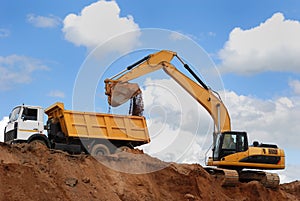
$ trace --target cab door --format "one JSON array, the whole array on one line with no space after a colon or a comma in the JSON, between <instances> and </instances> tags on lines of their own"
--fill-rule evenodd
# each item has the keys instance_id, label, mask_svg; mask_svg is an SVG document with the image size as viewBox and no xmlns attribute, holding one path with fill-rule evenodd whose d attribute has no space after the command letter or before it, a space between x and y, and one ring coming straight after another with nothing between
<instances>
[{"instance_id":1,"label":"cab door","mask_svg":"<svg viewBox=\"0 0 300 201\"><path fill-rule=\"evenodd\" d=\"M38 119L38 108L24 107L23 107L21 112L22 112L20 117L18 118L22 118L19 120L18 129L18 139L21 140L27 140L30 136L34 134L39 133L40 122Z\"/></svg>"}]
</instances>

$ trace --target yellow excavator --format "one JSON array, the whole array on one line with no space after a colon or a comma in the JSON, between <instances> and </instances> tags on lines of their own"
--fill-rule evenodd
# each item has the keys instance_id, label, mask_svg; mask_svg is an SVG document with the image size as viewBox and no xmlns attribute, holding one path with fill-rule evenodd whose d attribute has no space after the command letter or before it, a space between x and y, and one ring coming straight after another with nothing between
<instances>
[{"instance_id":1,"label":"yellow excavator","mask_svg":"<svg viewBox=\"0 0 300 201\"><path fill-rule=\"evenodd\" d=\"M162 69L182 87L199 103L203 106L213 119L214 125L212 152L212 156L207 159L205 169L211 174L222 181L222 186L235 186L239 181L244 182L255 180L261 182L265 187L276 188L279 184L279 176L275 173L269 173L261 170L276 170L285 168L285 156L283 150L272 144L265 144L254 141L252 145L248 145L247 132L231 131L230 117L227 109L221 99L218 93L209 88L183 60L178 56L176 52L163 50L149 55L129 66L124 70L111 78L105 80L105 92L108 97L108 101L109 105L116 107L126 102L130 99L134 101L133 108L133 115L140 115L143 110L143 106L140 102L141 91L137 83L129 83L129 81L155 71ZM175 56L196 81L193 80L178 70L171 62Z\"/></svg>"}]
</instances>

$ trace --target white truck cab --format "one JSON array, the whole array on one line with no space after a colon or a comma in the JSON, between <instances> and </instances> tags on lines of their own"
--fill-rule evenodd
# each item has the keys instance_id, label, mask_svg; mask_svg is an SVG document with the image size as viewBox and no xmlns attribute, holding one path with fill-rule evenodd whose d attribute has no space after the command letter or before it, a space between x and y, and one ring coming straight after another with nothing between
<instances>
[{"instance_id":1,"label":"white truck cab","mask_svg":"<svg viewBox=\"0 0 300 201\"><path fill-rule=\"evenodd\" d=\"M4 141L8 143L23 142L21 141L30 143L32 141L37 140L43 140L47 145L47 137L44 131L44 110L42 107L38 106L22 105L15 107L12 111L9 116L9 121L6 126L4 132Z\"/></svg>"}]
</instances>

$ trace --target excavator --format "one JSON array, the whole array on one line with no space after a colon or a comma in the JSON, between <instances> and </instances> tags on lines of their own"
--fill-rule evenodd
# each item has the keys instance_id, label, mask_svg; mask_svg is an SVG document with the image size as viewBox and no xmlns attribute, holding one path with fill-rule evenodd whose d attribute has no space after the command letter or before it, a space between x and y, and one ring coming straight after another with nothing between
<instances>
[{"instance_id":1,"label":"excavator","mask_svg":"<svg viewBox=\"0 0 300 201\"><path fill-rule=\"evenodd\" d=\"M239 182L259 181L266 187L273 188L277 188L279 184L279 176L275 173L266 172L262 170L277 170L285 168L285 157L284 150L280 149L277 145L260 143L255 140L252 145L248 145L247 133L243 131L231 131L230 115L219 94L206 85L189 66L183 59L178 56L176 52L166 50L162 50L149 55L129 66L124 70L112 77L105 80L105 93L108 98L108 102L110 106L115 107L121 105L129 100L133 100L132 115L141 115L144 107L141 103L141 91L138 84L128 82L150 73L161 69L173 79L201 105L202 105L212 118L214 123L213 141L212 148L212 155L206 161L206 171L212 175L217 179L221 181L222 186L235 186ZM176 57L194 80L184 74L175 67L171 62Z\"/></svg>"}]
</instances>

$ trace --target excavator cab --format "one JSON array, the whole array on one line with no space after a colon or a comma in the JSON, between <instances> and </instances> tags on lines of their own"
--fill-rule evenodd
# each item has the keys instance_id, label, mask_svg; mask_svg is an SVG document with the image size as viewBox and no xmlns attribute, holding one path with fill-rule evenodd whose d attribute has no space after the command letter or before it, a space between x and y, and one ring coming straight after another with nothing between
<instances>
[{"instance_id":1,"label":"excavator cab","mask_svg":"<svg viewBox=\"0 0 300 201\"><path fill-rule=\"evenodd\" d=\"M248 144L247 133L245 132L235 132L229 131L231 132L224 132L220 134L218 134L215 141L215 145L213 149L213 159L214 161L218 161L222 160L223 157L240 152L244 152L244 151L248 150Z\"/></svg>"}]
</instances>

